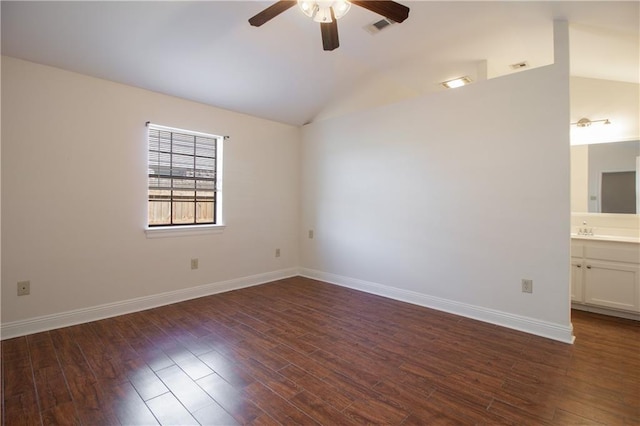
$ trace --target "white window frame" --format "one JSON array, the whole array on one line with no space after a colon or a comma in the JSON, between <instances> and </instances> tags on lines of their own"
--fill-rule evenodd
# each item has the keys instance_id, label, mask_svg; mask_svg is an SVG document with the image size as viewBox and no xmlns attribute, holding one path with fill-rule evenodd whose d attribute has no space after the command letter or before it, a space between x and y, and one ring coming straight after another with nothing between
<instances>
[{"instance_id":1,"label":"white window frame","mask_svg":"<svg viewBox=\"0 0 640 426\"><path fill-rule=\"evenodd\" d=\"M223 211L223 172L224 142L228 137L173 127L154 124L147 122L148 127L146 140L147 148L147 155L146 164L148 169L149 163L149 129L154 129L210 138L216 139L216 149L215 153L216 165L216 188L215 213L216 223L167 225L157 226L150 226L149 222L148 205L149 201L148 184L147 185L145 231L147 238L177 237L184 236L202 235L220 233L225 229Z\"/></svg>"}]
</instances>

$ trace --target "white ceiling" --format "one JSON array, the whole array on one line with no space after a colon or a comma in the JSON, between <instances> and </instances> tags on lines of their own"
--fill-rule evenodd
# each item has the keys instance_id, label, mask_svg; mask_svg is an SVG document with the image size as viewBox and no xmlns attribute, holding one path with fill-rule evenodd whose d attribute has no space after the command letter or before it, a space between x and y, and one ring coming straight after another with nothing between
<instances>
[{"instance_id":1,"label":"white ceiling","mask_svg":"<svg viewBox=\"0 0 640 426\"><path fill-rule=\"evenodd\" d=\"M339 23L340 48L331 52L323 52L319 26L293 7L259 28L250 26L246 20L274 2L267 1L151 2L1 2L2 54L131 85L277 121L296 125L441 89L438 82L463 75L481 79L484 61L489 78L511 73L510 64L527 61L532 68L553 62L552 21L566 18L570 23L572 75L638 83L640 76L640 2L623 2L494 2L476 1L466 2L400 1L411 8L408 20L373 36L362 28L380 19L379 15L355 6Z\"/></svg>"}]
</instances>

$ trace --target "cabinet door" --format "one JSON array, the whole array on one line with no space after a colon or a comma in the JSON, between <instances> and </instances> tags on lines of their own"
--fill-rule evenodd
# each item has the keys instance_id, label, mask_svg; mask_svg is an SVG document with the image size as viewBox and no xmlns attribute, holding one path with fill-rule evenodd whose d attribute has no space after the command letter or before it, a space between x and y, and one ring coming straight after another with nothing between
<instances>
[{"instance_id":1,"label":"cabinet door","mask_svg":"<svg viewBox=\"0 0 640 426\"><path fill-rule=\"evenodd\" d=\"M640 311L640 294L639 290L640 284L640 266L636 265L608 262L594 261L585 258L585 263L583 279L584 299L585 303L630 311Z\"/></svg>"},{"instance_id":2,"label":"cabinet door","mask_svg":"<svg viewBox=\"0 0 640 426\"><path fill-rule=\"evenodd\" d=\"M583 262L582 258L571 258L571 300L577 302L584 302L583 295Z\"/></svg>"}]
</instances>

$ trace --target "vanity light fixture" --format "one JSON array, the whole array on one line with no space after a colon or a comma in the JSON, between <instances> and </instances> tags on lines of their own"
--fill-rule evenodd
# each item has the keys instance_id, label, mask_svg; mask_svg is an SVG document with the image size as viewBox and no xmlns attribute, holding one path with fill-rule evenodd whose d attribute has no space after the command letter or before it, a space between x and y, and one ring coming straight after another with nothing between
<instances>
[{"instance_id":1,"label":"vanity light fixture","mask_svg":"<svg viewBox=\"0 0 640 426\"><path fill-rule=\"evenodd\" d=\"M464 86L468 84L472 81L468 76L463 76L465 77L462 77L447 81L440 83L446 88L456 88Z\"/></svg>"},{"instance_id":2,"label":"vanity light fixture","mask_svg":"<svg viewBox=\"0 0 640 426\"><path fill-rule=\"evenodd\" d=\"M601 122L606 125L610 124L612 123L608 120L610 119L591 120L587 118L582 118L575 123L571 123L571 125L575 125L582 128L591 126L592 123Z\"/></svg>"}]
</instances>

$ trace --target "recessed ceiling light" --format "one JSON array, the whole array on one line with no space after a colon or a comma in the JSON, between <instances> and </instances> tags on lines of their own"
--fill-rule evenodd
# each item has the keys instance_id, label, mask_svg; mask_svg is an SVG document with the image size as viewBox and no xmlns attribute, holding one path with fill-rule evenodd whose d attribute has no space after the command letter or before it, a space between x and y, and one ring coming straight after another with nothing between
<instances>
[{"instance_id":1,"label":"recessed ceiling light","mask_svg":"<svg viewBox=\"0 0 640 426\"><path fill-rule=\"evenodd\" d=\"M456 88L461 87L470 83L471 83L471 79L469 77L465 76L466 77L462 77L447 81L441 83L444 87L449 88Z\"/></svg>"}]
</instances>

